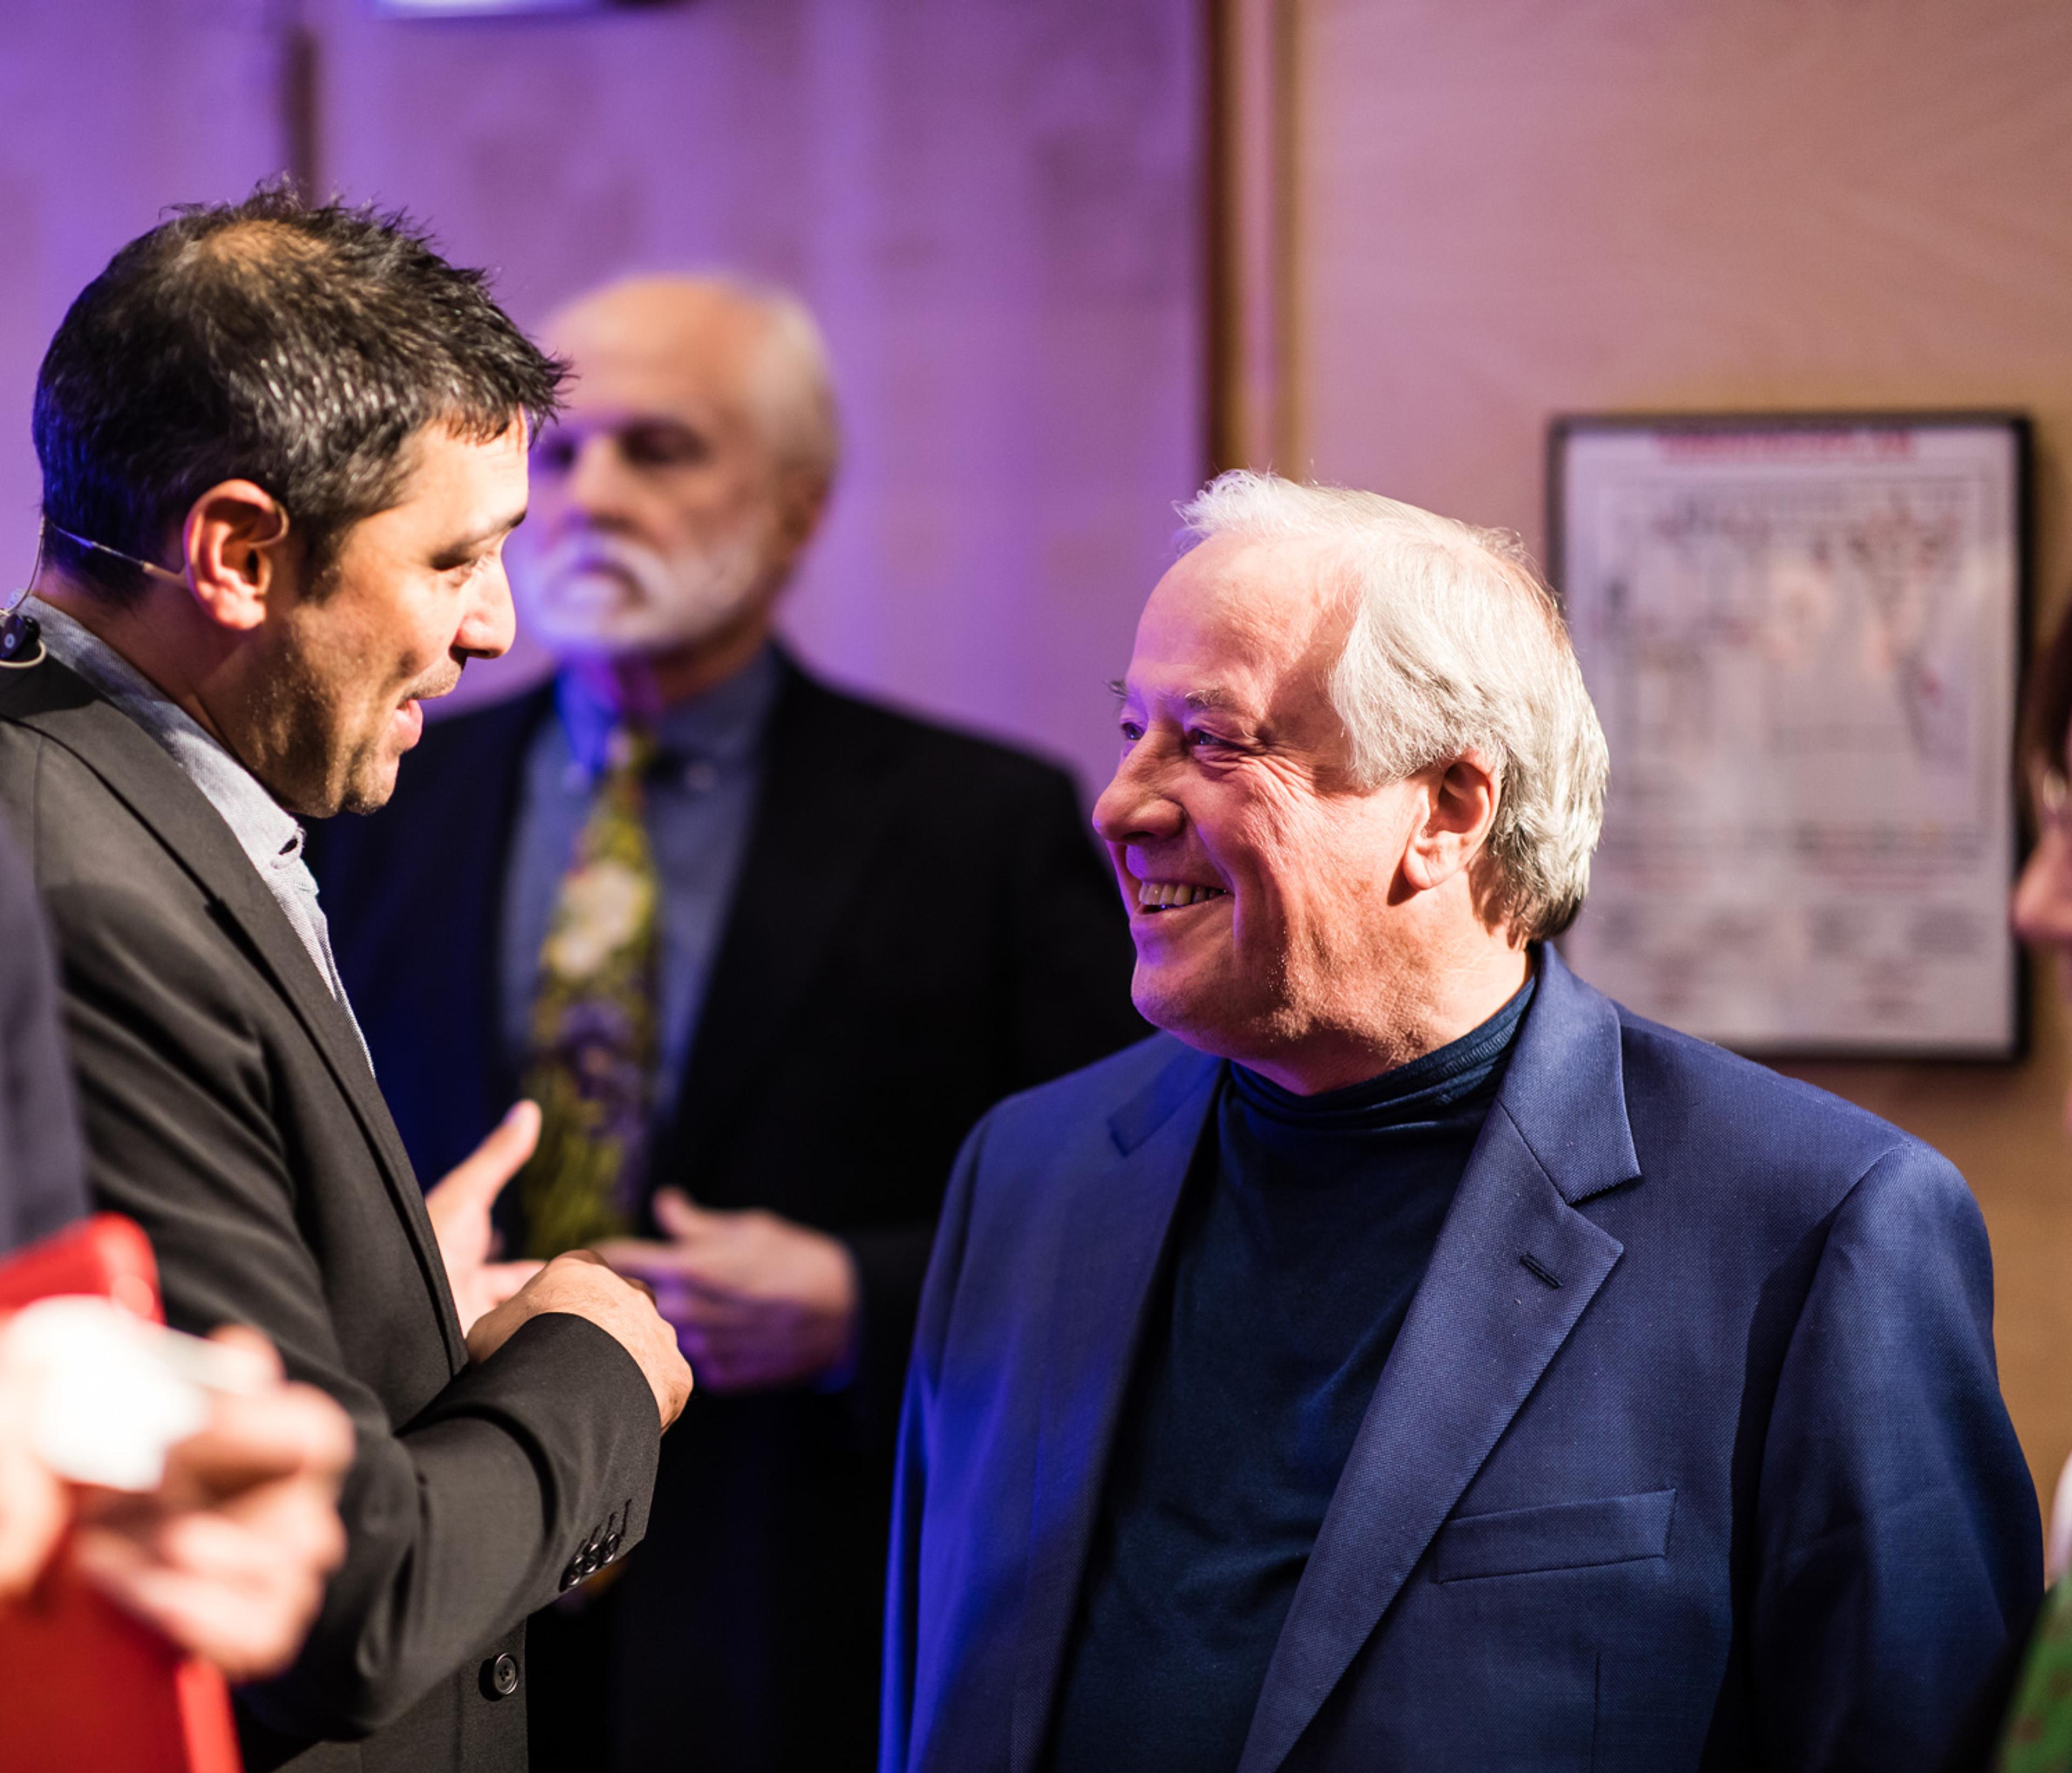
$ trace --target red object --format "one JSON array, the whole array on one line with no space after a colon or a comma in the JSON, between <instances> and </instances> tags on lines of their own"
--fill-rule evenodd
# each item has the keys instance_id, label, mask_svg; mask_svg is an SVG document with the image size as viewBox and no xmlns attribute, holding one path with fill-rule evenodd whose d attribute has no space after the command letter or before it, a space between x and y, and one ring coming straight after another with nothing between
<instances>
[{"instance_id":1,"label":"red object","mask_svg":"<svg viewBox=\"0 0 2072 1773\"><path fill-rule=\"evenodd\" d=\"M62 1549L30 1596L0 1609L0 1767L10 1773L242 1773L228 1694L221 1675L116 1607L75 1573ZM121 1216L103 1213L0 1261L0 1314L54 1294L105 1296L152 1322L162 1322L154 1257L142 1229Z\"/></svg>"}]
</instances>

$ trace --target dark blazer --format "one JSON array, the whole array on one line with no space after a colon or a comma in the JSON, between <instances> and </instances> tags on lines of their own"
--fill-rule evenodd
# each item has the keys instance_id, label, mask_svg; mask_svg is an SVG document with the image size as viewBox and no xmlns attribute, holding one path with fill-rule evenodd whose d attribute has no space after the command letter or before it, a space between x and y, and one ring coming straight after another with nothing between
<instances>
[{"instance_id":1,"label":"dark blazer","mask_svg":"<svg viewBox=\"0 0 2072 1773\"><path fill-rule=\"evenodd\" d=\"M86 1212L84 1153L80 1144L76 1098L59 1016L59 988L48 931L26 858L5 824L0 824L0 909L6 938L0 944L0 1256L52 1233Z\"/></svg>"},{"instance_id":2,"label":"dark blazer","mask_svg":"<svg viewBox=\"0 0 2072 1773\"><path fill-rule=\"evenodd\" d=\"M0 807L26 849L54 927L97 1202L139 1220L154 1245L171 1322L197 1332L236 1320L271 1336L292 1376L323 1386L352 1414L359 1444L340 1500L350 1545L306 1649L289 1673L239 1695L248 1767L517 1770L524 1767L523 1619L557 1593L571 1564L618 1532L622 1548L642 1533L660 1442L653 1397L635 1361L605 1332L572 1315L536 1318L486 1364L470 1366L417 1183L347 1018L226 825L157 743L75 676L51 661L0 671Z\"/></svg>"},{"instance_id":3,"label":"dark blazer","mask_svg":"<svg viewBox=\"0 0 2072 1773\"><path fill-rule=\"evenodd\" d=\"M763 1207L840 1236L855 1254L864 1295L861 1369L845 1389L694 1397L666 1444L651 1540L612 1593L614 1716L620 1766L770 1769L867 1767L874 1763L886 1532L900 1385L939 1199L962 1136L993 1101L1141 1037L1127 993L1133 956L1113 879L1098 858L1067 777L1024 755L832 692L787 662L766 734L760 795L672 1126L660 1138L652 1174L715 1207ZM425 1174L457 1162L505 1111L518 1086L501 1051L498 930L525 747L552 705L546 690L430 726L388 808L369 819L331 821L313 851L340 964L406 1142Z\"/></svg>"},{"instance_id":4,"label":"dark blazer","mask_svg":"<svg viewBox=\"0 0 2072 1773\"><path fill-rule=\"evenodd\" d=\"M1510 1067L1342 1475L1265 1676L1240 1770L1873 1770L1932 1768L1998 1654L2033 1610L2041 1578L2036 1499L1995 1379L1987 1238L1962 1178L1932 1150L1833 1098L1625 1013L1548 954ZM1214 1097L1221 1063L1162 1037L995 1109L969 1138L952 1184L924 1301L902 1428L882 1763L886 1773L1026 1773L1041 1764L1116 1419L1167 1225Z\"/></svg>"}]
</instances>

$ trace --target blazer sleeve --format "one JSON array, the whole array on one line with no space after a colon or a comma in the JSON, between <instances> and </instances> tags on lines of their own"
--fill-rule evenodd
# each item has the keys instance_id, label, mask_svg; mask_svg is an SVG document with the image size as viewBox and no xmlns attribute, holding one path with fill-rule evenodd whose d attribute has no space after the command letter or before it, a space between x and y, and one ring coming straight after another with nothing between
<instances>
[{"instance_id":1,"label":"blazer sleeve","mask_svg":"<svg viewBox=\"0 0 2072 1773\"><path fill-rule=\"evenodd\" d=\"M1992 1335L1992 1286L1987 1232L1968 1190L1956 1170L1927 1148L1910 1144L1885 1155L1861 1178L1833 1214L1786 1356L1762 1456L1749 1656L1760 1761L1768 1766L1901 1773L1935 1768L2037 1606L2041 1546L2034 1488L1999 1391Z\"/></svg>"},{"instance_id":2,"label":"blazer sleeve","mask_svg":"<svg viewBox=\"0 0 2072 1773\"><path fill-rule=\"evenodd\" d=\"M8 939L0 954L0 1126L6 1133L0 1150L0 1253L39 1240L84 1215L87 1209L84 1164L76 1100L60 1018L56 973L47 928L28 866L10 830L0 825L0 904L6 907Z\"/></svg>"},{"instance_id":3,"label":"blazer sleeve","mask_svg":"<svg viewBox=\"0 0 2072 1773\"><path fill-rule=\"evenodd\" d=\"M1060 1076L1144 1038L1150 1030L1130 1002L1134 952L1114 882L1094 849L1069 777L1046 767L1025 793L1002 797L999 879L1009 889L998 929L998 1026L993 1031L1008 1063L999 1094L1008 1095ZM936 1228L931 1217L851 1233L845 1240L857 1265L862 1309L854 1388L865 1420L890 1426L898 1406L911 1333Z\"/></svg>"},{"instance_id":4,"label":"blazer sleeve","mask_svg":"<svg viewBox=\"0 0 2072 1773\"><path fill-rule=\"evenodd\" d=\"M290 1376L321 1386L351 1413L357 1449L340 1498L349 1546L300 1658L286 1673L240 1694L261 1722L289 1736L352 1738L381 1728L556 1593L573 1555L607 1532L627 1549L643 1532L660 1438L653 1398L636 1363L606 1333L574 1315L547 1314L526 1325L489 1361L463 1369L408 1421L395 1422L359 1373L383 1352L363 1347L349 1360L327 1302L327 1277L298 1222L297 1142L309 1135L283 1114L273 1059L208 948L133 889L74 882L55 895L67 1010L88 1129L91 1183L100 1203L137 1218L157 1249L169 1318L195 1331L234 1321L254 1326L274 1340ZM423 1310L428 1335L440 1334L415 1267L397 1294L397 1315Z\"/></svg>"},{"instance_id":5,"label":"blazer sleeve","mask_svg":"<svg viewBox=\"0 0 2072 1773\"><path fill-rule=\"evenodd\" d=\"M879 1773L902 1773L909 1763L917 1668L921 1534L927 1498L932 1405L962 1264L974 1184L988 1123L982 1120L967 1140L956 1164L929 1261L900 1413L885 1621Z\"/></svg>"}]
</instances>

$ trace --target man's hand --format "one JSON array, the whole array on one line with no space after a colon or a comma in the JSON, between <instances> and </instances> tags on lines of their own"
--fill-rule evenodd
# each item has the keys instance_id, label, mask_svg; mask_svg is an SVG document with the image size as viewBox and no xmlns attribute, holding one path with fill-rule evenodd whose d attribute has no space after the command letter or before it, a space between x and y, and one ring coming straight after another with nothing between
<instances>
[{"instance_id":1,"label":"man's hand","mask_svg":"<svg viewBox=\"0 0 2072 1773\"><path fill-rule=\"evenodd\" d=\"M538 1140L541 1110L530 1100L520 1100L471 1154L426 1193L426 1199L464 1335L483 1315L515 1294L542 1266L536 1261L494 1262L495 1240L490 1215L498 1196L531 1155Z\"/></svg>"},{"instance_id":2,"label":"man's hand","mask_svg":"<svg viewBox=\"0 0 2072 1773\"><path fill-rule=\"evenodd\" d=\"M611 1335L637 1362L655 1395L663 1429L666 1430L680 1413L692 1389L693 1378L670 1327L661 1318L648 1293L614 1273L590 1251L575 1251L556 1257L508 1300L476 1321L467 1338L468 1351L474 1361L486 1361L526 1320L545 1313L561 1312L583 1317Z\"/></svg>"},{"instance_id":3,"label":"man's hand","mask_svg":"<svg viewBox=\"0 0 2072 1773\"><path fill-rule=\"evenodd\" d=\"M321 1602L325 1579L344 1555L345 1537L335 1503L355 1445L350 1419L333 1400L309 1385L284 1384L278 1358L265 1339L248 1330L225 1329L215 1337L250 1364L254 1388L247 1394L216 1394L208 1425L171 1450L158 1489L137 1496L99 1490L80 1491L73 1556L78 1569L111 1598L184 1648L216 1664L233 1683L274 1673L292 1661Z\"/></svg>"},{"instance_id":4,"label":"man's hand","mask_svg":"<svg viewBox=\"0 0 2072 1773\"><path fill-rule=\"evenodd\" d=\"M853 1257L838 1240L763 1211L712 1211L697 1207L680 1191L665 1188L655 1197L654 1212L669 1242L615 1240L598 1248L614 1268L647 1282L702 1382L719 1392L810 1384L841 1369L853 1357L860 1310L860 1288Z\"/></svg>"},{"instance_id":5,"label":"man's hand","mask_svg":"<svg viewBox=\"0 0 2072 1773\"><path fill-rule=\"evenodd\" d=\"M33 1450L30 1424L34 1388L20 1371L0 1363L0 1605L27 1590L36 1581L71 1516L68 1491Z\"/></svg>"}]
</instances>

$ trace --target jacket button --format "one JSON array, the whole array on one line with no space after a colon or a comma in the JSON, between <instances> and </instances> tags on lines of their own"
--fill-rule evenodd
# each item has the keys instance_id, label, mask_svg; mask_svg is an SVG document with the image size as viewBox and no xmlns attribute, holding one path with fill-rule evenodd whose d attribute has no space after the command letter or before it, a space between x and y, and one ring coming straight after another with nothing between
<instances>
[{"instance_id":1,"label":"jacket button","mask_svg":"<svg viewBox=\"0 0 2072 1773\"><path fill-rule=\"evenodd\" d=\"M520 1684L520 1675L518 1663L510 1654L504 1653L483 1664L480 1672L481 1687L485 1697L492 1700L508 1697L516 1692Z\"/></svg>"},{"instance_id":2,"label":"jacket button","mask_svg":"<svg viewBox=\"0 0 2072 1773\"><path fill-rule=\"evenodd\" d=\"M585 1573L581 1566L580 1559L565 1568L560 1577L559 1587L565 1591L574 1586L584 1579Z\"/></svg>"},{"instance_id":3,"label":"jacket button","mask_svg":"<svg viewBox=\"0 0 2072 1773\"><path fill-rule=\"evenodd\" d=\"M622 1535L615 1529L606 1536L602 1548L605 1561L608 1562L617 1557L622 1543Z\"/></svg>"}]
</instances>

